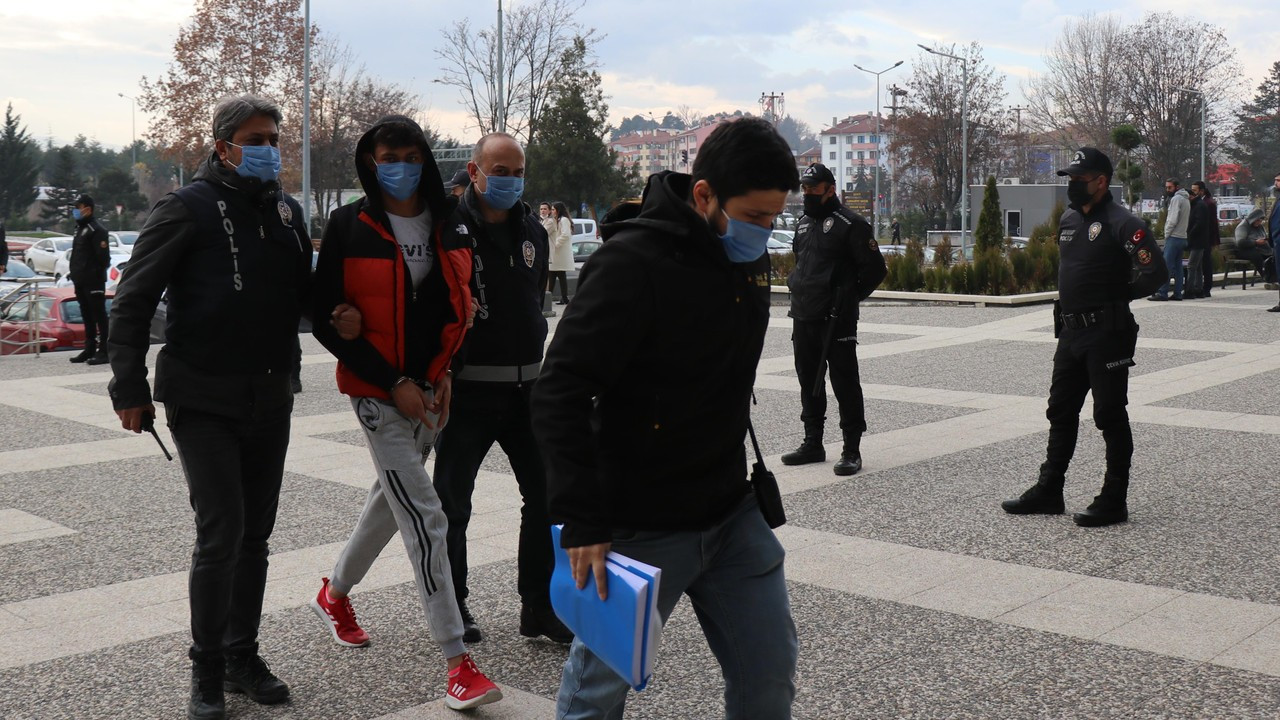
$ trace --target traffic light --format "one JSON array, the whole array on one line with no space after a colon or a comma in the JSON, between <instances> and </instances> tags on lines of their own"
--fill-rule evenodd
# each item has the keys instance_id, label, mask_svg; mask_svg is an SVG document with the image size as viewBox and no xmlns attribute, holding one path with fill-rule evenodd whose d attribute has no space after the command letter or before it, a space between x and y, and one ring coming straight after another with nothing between
<instances>
[{"instance_id":1,"label":"traffic light","mask_svg":"<svg viewBox=\"0 0 1280 720\"><path fill-rule=\"evenodd\" d=\"M681 153L681 165L687 165L688 161L688 150L681 150L680 155Z\"/></svg>"}]
</instances>

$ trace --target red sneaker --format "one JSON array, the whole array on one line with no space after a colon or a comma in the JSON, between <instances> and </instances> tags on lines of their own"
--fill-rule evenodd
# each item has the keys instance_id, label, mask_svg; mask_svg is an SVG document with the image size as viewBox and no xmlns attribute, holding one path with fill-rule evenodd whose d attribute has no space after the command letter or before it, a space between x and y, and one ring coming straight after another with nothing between
<instances>
[{"instance_id":1,"label":"red sneaker","mask_svg":"<svg viewBox=\"0 0 1280 720\"><path fill-rule=\"evenodd\" d=\"M357 623L354 611L348 597L335 601L331 601L328 594L329 580L326 576L318 594L309 604L311 608L330 630L335 641L340 645L348 647L363 647L369 643L370 637Z\"/></svg>"},{"instance_id":2,"label":"red sneaker","mask_svg":"<svg viewBox=\"0 0 1280 720\"><path fill-rule=\"evenodd\" d=\"M482 673L468 654L464 658L461 665L449 672L447 693L445 699L446 706L455 710L465 710L499 701L503 696L501 690Z\"/></svg>"}]
</instances>

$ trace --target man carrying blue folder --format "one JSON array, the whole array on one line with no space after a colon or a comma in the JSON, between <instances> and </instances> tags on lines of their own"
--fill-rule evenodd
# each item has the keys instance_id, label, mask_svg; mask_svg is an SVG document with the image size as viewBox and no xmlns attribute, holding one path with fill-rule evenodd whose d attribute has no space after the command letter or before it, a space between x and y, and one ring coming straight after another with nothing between
<instances>
[{"instance_id":1,"label":"man carrying blue folder","mask_svg":"<svg viewBox=\"0 0 1280 720\"><path fill-rule=\"evenodd\" d=\"M533 394L534 426L547 464L550 513L554 522L563 523L561 546L567 549L577 587L584 588L590 574L604 597L606 555L611 550L662 569L657 609L665 622L682 595L688 595L724 678L727 718L790 718L798 644L783 574L784 551L759 511L748 481L744 445L754 378L769 318L769 262L765 252L773 221L800 183L793 154L769 122L748 118L720 125L700 147L691 176L667 171L650 177L640 207L615 213L601 228L606 241L582 273L577 294L561 320ZM579 641L575 640L563 671L556 718L622 718L628 684Z\"/></svg>"}]
</instances>

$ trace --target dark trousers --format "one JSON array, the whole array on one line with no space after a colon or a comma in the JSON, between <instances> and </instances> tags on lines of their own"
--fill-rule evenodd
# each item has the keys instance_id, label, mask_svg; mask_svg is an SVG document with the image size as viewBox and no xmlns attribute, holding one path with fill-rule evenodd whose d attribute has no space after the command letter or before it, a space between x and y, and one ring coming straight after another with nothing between
<instances>
[{"instance_id":1,"label":"dark trousers","mask_svg":"<svg viewBox=\"0 0 1280 720\"><path fill-rule=\"evenodd\" d=\"M863 433L866 429L864 400L856 352L856 326L846 331L838 329L828 351L826 363L821 362L822 349L827 327L827 321L794 320L792 334L795 368L801 388L802 413L801 418L806 428L821 428L826 418L827 401L825 377L829 368L831 383L839 407L840 427L843 432ZM821 385L821 391L815 396L814 392L815 382Z\"/></svg>"},{"instance_id":2,"label":"dark trousers","mask_svg":"<svg viewBox=\"0 0 1280 720\"><path fill-rule=\"evenodd\" d=\"M268 565L268 540L274 527L289 437L291 405L247 418L232 418L167 403L166 413L188 484L190 502L195 513L196 539L189 579L192 637L191 658L198 661L215 661L225 653L255 652Z\"/></svg>"},{"instance_id":3,"label":"dark trousers","mask_svg":"<svg viewBox=\"0 0 1280 720\"><path fill-rule=\"evenodd\" d=\"M448 521L446 541L455 590L460 601L468 596L466 534L472 511L472 497L478 470L495 440L506 455L514 472L523 503L518 548L518 591L524 604L549 605L549 583L554 560L550 540L545 469L533 434L530 413L531 384L516 384L454 381L449 420L437 440L433 481Z\"/></svg>"},{"instance_id":4,"label":"dark trousers","mask_svg":"<svg viewBox=\"0 0 1280 720\"><path fill-rule=\"evenodd\" d=\"M549 271L549 277L548 292L554 295L554 290L556 285L556 281L559 280L561 291L561 298L563 302L568 302L568 290L567 275L566 271Z\"/></svg>"},{"instance_id":5,"label":"dark trousers","mask_svg":"<svg viewBox=\"0 0 1280 720\"><path fill-rule=\"evenodd\" d=\"M1079 330L1062 329L1054 359L1050 393L1046 415L1051 425L1046 456L1049 472L1057 481L1061 481L1073 456L1078 436L1080 412L1087 393L1092 392L1094 404L1093 413L1095 425L1101 430L1106 446L1106 466L1108 475L1117 480L1128 481L1133 450L1132 434L1127 413L1127 386L1129 370L1133 363L1138 327L1131 314L1116 319L1117 327L1095 326Z\"/></svg>"},{"instance_id":6,"label":"dark trousers","mask_svg":"<svg viewBox=\"0 0 1280 720\"><path fill-rule=\"evenodd\" d=\"M75 296L80 306L86 333L85 351L90 354L96 353L99 348L105 349L108 337L108 318L105 306L105 291L100 287L82 285L77 283L74 287Z\"/></svg>"},{"instance_id":7,"label":"dark trousers","mask_svg":"<svg viewBox=\"0 0 1280 720\"><path fill-rule=\"evenodd\" d=\"M1205 252L1202 264L1203 281L1202 288L1203 295L1210 295L1213 286L1214 264L1212 252L1214 246L1210 246Z\"/></svg>"}]
</instances>

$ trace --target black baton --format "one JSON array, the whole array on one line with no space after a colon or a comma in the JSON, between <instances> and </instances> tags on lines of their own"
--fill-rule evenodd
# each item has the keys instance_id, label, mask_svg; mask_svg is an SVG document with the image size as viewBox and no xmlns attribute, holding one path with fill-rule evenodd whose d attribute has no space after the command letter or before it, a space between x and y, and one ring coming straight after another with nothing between
<instances>
[{"instance_id":1,"label":"black baton","mask_svg":"<svg viewBox=\"0 0 1280 720\"><path fill-rule=\"evenodd\" d=\"M144 413L142 420L142 429L150 433L157 443L168 461L172 461L173 457L164 444L154 427L154 415L150 413Z\"/></svg>"}]
</instances>

